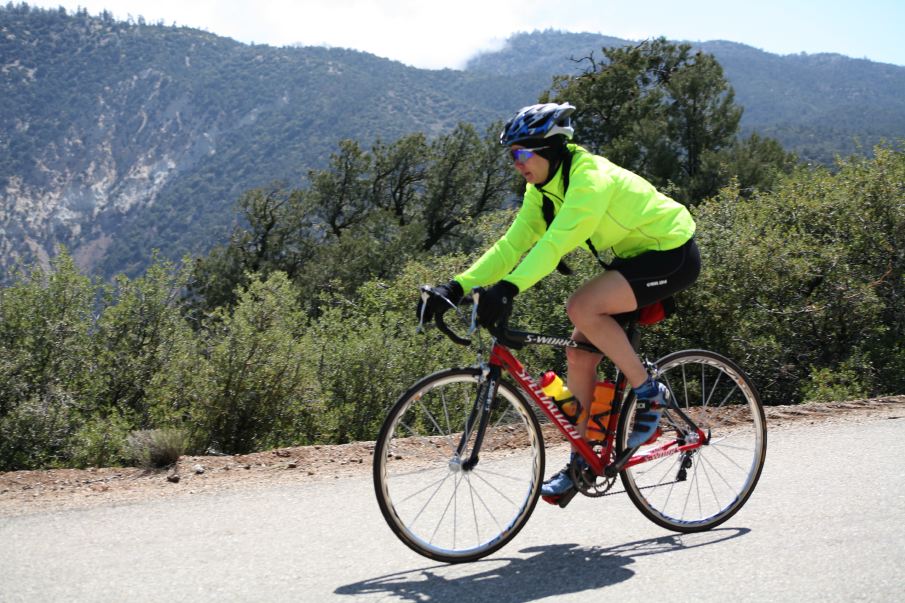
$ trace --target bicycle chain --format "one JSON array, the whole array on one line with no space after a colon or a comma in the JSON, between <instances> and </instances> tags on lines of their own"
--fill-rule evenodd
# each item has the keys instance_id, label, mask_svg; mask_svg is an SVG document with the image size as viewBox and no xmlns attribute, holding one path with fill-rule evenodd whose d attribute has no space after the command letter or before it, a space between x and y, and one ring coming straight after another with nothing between
<instances>
[{"instance_id":1,"label":"bicycle chain","mask_svg":"<svg viewBox=\"0 0 905 603\"><path fill-rule=\"evenodd\" d=\"M655 484L638 488L638 490L645 490L665 486L676 484L681 482L681 480L676 480L659 484ZM626 490L621 490L619 491L609 492L599 495L600 497L609 496L626 493Z\"/></svg>"},{"instance_id":2,"label":"bicycle chain","mask_svg":"<svg viewBox=\"0 0 905 603\"><path fill-rule=\"evenodd\" d=\"M616 495L626 493L626 489L610 492L616 480L616 476L609 478L604 478L603 482L598 484L597 479L602 476L587 475L576 466L578 465L573 465L570 469L570 476L575 484L577 484L577 488L583 495L594 498ZM679 483L684 480L677 479L669 482L654 484L647 486L639 487L638 490L645 490Z\"/></svg>"}]
</instances>

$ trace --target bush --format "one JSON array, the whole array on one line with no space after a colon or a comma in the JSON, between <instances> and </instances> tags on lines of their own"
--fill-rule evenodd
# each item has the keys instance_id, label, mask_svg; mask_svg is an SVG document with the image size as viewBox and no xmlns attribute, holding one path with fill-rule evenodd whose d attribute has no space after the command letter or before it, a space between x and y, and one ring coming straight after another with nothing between
<instances>
[{"instance_id":1,"label":"bush","mask_svg":"<svg viewBox=\"0 0 905 603\"><path fill-rule=\"evenodd\" d=\"M55 389L42 396L35 396L17 402L13 409L0 418L0 471L69 466L69 459L67 453L71 436L78 425L78 416L74 409L74 401L67 392Z\"/></svg>"},{"instance_id":2,"label":"bush","mask_svg":"<svg viewBox=\"0 0 905 603\"><path fill-rule=\"evenodd\" d=\"M300 311L295 294L284 272L274 272L265 280L251 274L249 286L239 291L237 304L232 312L225 308L218 309L207 318L194 338L182 340L170 360L157 375L150 394L158 424L183 425L189 432L192 445L200 450L213 450L226 453L245 453L281 443L287 433L305 423L297 417L312 412L311 405L321 401L311 396L315 362L307 351L304 314Z\"/></svg>"},{"instance_id":3,"label":"bush","mask_svg":"<svg viewBox=\"0 0 905 603\"><path fill-rule=\"evenodd\" d=\"M182 455L186 453L188 442L186 431L179 429L166 428L162 429L141 430L132 432L128 437L126 443L130 459L134 461L138 466L146 468L161 468L174 465Z\"/></svg>"},{"instance_id":4,"label":"bush","mask_svg":"<svg viewBox=\"0 0 905 603\"><path fill-rule=\"evenodd\" d=\"M116 411L89 417L72 436L68 442L67 455L69 460L67 464L76 467L104 467L115 466L131 460L127 444L127 438L133 426L132 422L123 417Z\"/></svg>"},{"instance_id":5,"label":"bush","mask_svg":"<svg viewBox=\"0 0 905 603\"><path fill-rule=\"evenodd\" d=\"M809 378L802 386L802 399L806 402L827 402L851 400L866 397L871 390L871 371L864 371L865 361L860 358L854 358L846 361L837 367L829 368L813 368Z\"/></svg>"},{"instance_id":6,"label":"bush","mask_svg":"<svg viewBox=\"0 0 905 603\"><path fill-rule=\"evenodd\" d=\"M680 296L681 316L657 331L662 347L709 347L738 361L754 380L767 404L795 404L810 396L879 395L905 391L905 380L900 369L905 363L905 321L902 314L905 303L905 201L901 192L905 176L905 154L879 148L874 159L840 163L837 173L821 169L797 171L773 191L744 199L736 187L727 187L695 211L704 270L698 283ZM819 385L821 381L836 384L830 388Z\"/></svg>"}]
</instances>

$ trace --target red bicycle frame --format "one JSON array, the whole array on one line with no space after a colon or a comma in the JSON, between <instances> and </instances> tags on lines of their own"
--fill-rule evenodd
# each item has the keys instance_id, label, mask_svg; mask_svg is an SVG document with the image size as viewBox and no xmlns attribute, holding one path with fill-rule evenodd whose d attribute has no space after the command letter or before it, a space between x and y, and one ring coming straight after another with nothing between
<instances>
[{"instance_id":1,"label":"red bicycle frame","mask_svg":"<svg viewBox=\"0 0 905 603\"><path fill-rule=\"evenodd\" d=\"M615 438L626 379L621 374L617 380L614 401L614 411L610 414L607 429L608 436L600 454L595 453L588 442L579 434L577 429L561 411L550 397L543 393L541 387L506 346L496 341L491 351L489 365L507 371L523 390L528 393L534 402L550 420L563 434L584 459L597 476L614 476L622 469L669 456L694 450L702 446L706 441L705 435L701 429L695 426L693 438L687 438L685 442L671 441L639 455L632 455L610 463L615 445ZM543 343L550 343L554 345L571 341L549 338ZM680 412L685 420L694 425L691 421Z\"/></svg>"},{"instance_id":2,"label":"red bicycle frame","mask_svg":"<svg viewBox=\"0 0 905 603\"><path fill-rule=\"evenodd\" d=\"M607 426L608 436L601 452L597 454L578 432L575 427L514 356L507 346L518 348L525 344L540 344L579 349L598 354L602 352L592 345L567 338L510 330L503 323L490 330L495 339L489 358L489 367L499 373L508 372L580 454L597 476L613 477L624 468L677 454L695 450L709 442L709 437L677 406L672 405L666 410L675 412L690 427L686 435L634 456L636 449L627 449L612 462L616 436L626 382L621 372L616 379L613 407ZM624 315L626 332L633 348L637 351L639 339L638 325L657 323L668 314L664 300ZM469 345L471 341L456 334L445 324L442 313L437 313L434 318L438 328L453 341L462 345ZM477 315L477 301L481 290L477 288L472 311L472 329ZM480 449L485 423L478 427L476 448ZM464 451L470 430L467 429L459 448L460 453ZM425 285L422 289L422 298L425 303L432 290ZM477 455L474 450L468 464L477 463Z\"/></svg>"}]
</instances>

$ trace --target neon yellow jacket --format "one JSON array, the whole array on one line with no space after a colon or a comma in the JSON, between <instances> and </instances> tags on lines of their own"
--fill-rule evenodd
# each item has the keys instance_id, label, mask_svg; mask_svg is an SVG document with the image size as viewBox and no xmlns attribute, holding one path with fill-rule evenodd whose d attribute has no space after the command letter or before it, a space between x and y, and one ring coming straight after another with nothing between
<instances>
[{"instance_id":1,"label":"neon yellow jacket","mask_svg":"<svg viewBox=\"0 0 905 603\"><path fill-rule=\"evenodd\" d=\"M654 186L641 177L575 145L569 143L568 148L573 155L568 190L564 196L561 168L542 189L528 183L521 208L507 232L468 269L454 278L466 292L477 286L486 286L504 279L524 291L554 270L561 258L579 246L586 248L588 238L599 251L611 248L617 257L630 258L652 250L670 250L681 246L694 235L695 222L684 206L659 192ZM547 195L554 205L555 217L548 230L542 212L543 193Z\"/></svg>"}]
</instances>

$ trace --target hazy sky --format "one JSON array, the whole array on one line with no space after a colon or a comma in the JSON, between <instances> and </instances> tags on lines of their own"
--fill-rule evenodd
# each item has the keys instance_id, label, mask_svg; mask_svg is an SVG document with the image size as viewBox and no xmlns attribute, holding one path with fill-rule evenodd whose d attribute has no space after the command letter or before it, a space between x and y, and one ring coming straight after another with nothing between
<instances>
[{"instance_id":1,"label":"hazy sky","mask_svg":"<svg viewBox=\"0 0 905 603\"><path fill-rule=\"evenodd\" d=\"M551 28L575 32L593 32L633 40L664 36L672 40L703 41L720 39L743 43L777 54L832 52L905 66L905 0L699 0L692 2L661 0L365 0L27 0L30 5L51 8L62 6L71 11L82 6L94 15L106 9L119 19L144 17L148 21L199 28L243 42L276 45L324 45L357 49L423 68L459 68L477 51L499 48L511 33Z\"/></svg>"}]
</instances>

